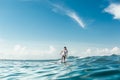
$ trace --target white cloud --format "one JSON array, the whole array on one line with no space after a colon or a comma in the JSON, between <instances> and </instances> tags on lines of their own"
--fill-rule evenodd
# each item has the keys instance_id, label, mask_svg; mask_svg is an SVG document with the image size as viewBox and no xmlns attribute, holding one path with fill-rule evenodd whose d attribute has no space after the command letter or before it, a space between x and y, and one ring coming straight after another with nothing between
<instances>
[{"instance_id":1,"label":"white cloud","mask_svg":"<svg viewBox=\"0 0 120 80\"><path fill-rule=\"evenodd\" d=\"M24 59L52 59L57 58L57 56L56 58L57 54L55 54L56 48L55 47L51 45L47 47L46 48L46 49L41 49L37 48L39 49L31 48L33 49L27 48L27 49L26 51L26 47L20 45L16 45L14 49L16 51L20 53L19 54L19 58ZM18 53L16 53L16 54L13 54L16 56L17 56L17 55L15 55L18 54ZM47 48L48 48L49 49L47 49Z\"/></svg>"},{"instance_id":2,"label":"white cloud","mask_svg":"<svg viewBox=\"0 0 120 80\"><path fill-rule=\"evenodd\" d=\"M57 49L53 46L49 46L49 49L47 50L43 50L37 51L41 54L51 54L55 52L56 50Z\"/></svg>"},{"instance_id":3,"label":"white cloud","mask_svg":"<svg viewBox=\"0 0 120 80\"><path fill-rule=\"evenodd\" d=\"M90 48L85 50L84 52L83 50L83 57L92 56L97 56L110 55L115 54L119 55L120 53L120 48L116 47L114 47L110 49L106 48L98 48L90 49Z\"/></svg>"},{"instance_id":4,"label":"white cloud","mask_svg":"<svg viewBox=\"0 0 120 80\"><path fill-rule=\"evenodd\" d=\"M112 18L116 19L120 19L120 4L112 3L108 6L108 7L103 10L108 13L113 15L114 17Z\"/></svg>"},{"instance_id":5,"label":"white cloud","mask_svg":"<svg viewBox=\"0 0 120 80\"><path fill-rule=\"evenodd\" d=\"M24 51L24 47L20 46L21 45L16 45L15 50L19 51L13 54L8 54L7 57L10 58L8 57L15 59L15 58L20 59L57 59L61 57L59 54L59 50L58 50L53 46L49 45L51 46L46 47L46 49L42 50L35 49L37 50L33 49L32 49L27 52L26 51L25 53L26 49ZM109 55L107 56L114 54L120 55L120 48L118 47L114 47L112 48L90 48L80 51L79 49L77 50L69 50L68 48L69 52L69 57L70 55L73 56L78 56L82 57L93 56L100 56ZM17 53L21 50L23 51L21 53Z\"/></svg>"},{"instance_id":6,"label":"white cloud","mask_svg":"<svg viewBox=\"0 0 120 80\"><path fill-rule=\"evenodd\" d=\"M27 47L23 45L18 44L13 47L11 45L11 50L10 50L7 52L1 52L0 56L2 60L3 59L24 59L22 60L27 59L55 59L59 57L59 52L57 55L56 52L57 54L56 49L55 47L51 45L45 48L46 49L36 48L36 46L29 48L31 47Z\"/></svg>"},{"instance_id":7,"label":"white cloud","mask_svg":"<svg viewBox=\"0 0 120 80\"><path fill-rule=\"evenodd\" d=\"M118 47L114 47L111 51L113 53L119 53L120 49Z\"/></svg>"},{"instance_id":8,"label":"white cloud","mask_svg":"<svg viewBox=\"0 0 120 80\"><path fill-rule=\"evenodd\" d=\"M26 49L26 47L18 44L19 45L15 45L14 47L14 51L17 52L24 52Z\"/></svg>"},{"instance_id":9,"label":"white cloud","mask_svg":"<svg viewBox=\"0 0 120 80\"><path fill-rule=\"evenodd\" d=\"M87 49L86 52L87 53L91 53L91 49Z\"/></svg>"},{"instance_id":10,"label":"white cloud","mask_svg":"<svg viewBox=\"0 0 120 80\"><path fill-rule=\"evenodd\" d=\"M52 4L53 8L54 6L53 10L54 12L58 12L68 16L69 17L78 23L79 26L83 28L85 27L85 25L81 18L76 14L76 12L66 8L62 6L56 4Z\"/></svg>"},{"instance_id":11,"label":"white cloud","mask_svg":"<svg viewBox=\"0 0 120 80\"><path fill-rule=\"evenodd\" d=\"M32 43L30 47L29 45L29 47L24 45L18 44L13 46L13 44L11 44L11 45L7 43L7 45L1 47L0 50L1 48L0 53L0 58L3 59L56 59L60 58L59 59L61 58L60 54L59 54L61 50L60 47L58 47L56 48L55 46L51 45L47 45L43 47L44 46L38 45L32 45ZM112 48L98 48L90 47L88 48L84 47L81 45L82 47L81 48L77 46L77 47L74 45L73 44L71 48L70 45L68 49L69 51L68 56L78 56L82 57L93 56L100 56L107 55L116 54L120 55L120 47L116 46Z\"/></svg>"},{"instance_id":12,"label":"white cloud","mask_svg":"<svg viewBox=\"0 0 120 80\"><path fill-rule=\"evenodd\" d=\"M48 46L48 47L46 47L46 49L43 50L38 50L38 49L37 50L31 50L31 51L29 51L29 53L26 54L27 57L27 59L55 59L58 58L59 54L56 54L56 48L54 46ZM29 54L31 54L29 55ZM48 49L47 49L48 48Z\"/></svg>"}]
</instances>

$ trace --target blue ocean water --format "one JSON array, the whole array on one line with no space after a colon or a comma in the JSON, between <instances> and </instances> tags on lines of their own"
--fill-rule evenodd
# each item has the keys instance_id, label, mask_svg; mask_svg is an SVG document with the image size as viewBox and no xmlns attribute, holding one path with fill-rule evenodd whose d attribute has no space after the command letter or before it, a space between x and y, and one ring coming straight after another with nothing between
<instances>
[{"instance_id":1,"label":"blue ocean water","mask_svg":"<svg viewBox=\"0 0 120 80\"><path fill-rule=\"evenodd\" d=\"M83 58L75 57L72 56L68 57L67 62L68 63L59 63L59 60L0 60L0 80L120 80L120 56L118 55L112 55L110 56L96 56Z\"/></svg>"}]
</instances>

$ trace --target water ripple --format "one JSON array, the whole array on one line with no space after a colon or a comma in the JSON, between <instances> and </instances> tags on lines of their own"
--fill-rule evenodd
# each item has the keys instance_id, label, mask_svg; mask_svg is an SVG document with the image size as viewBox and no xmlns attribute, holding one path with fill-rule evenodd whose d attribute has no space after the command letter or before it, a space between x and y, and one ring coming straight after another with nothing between
<instances>
[{"instance_id":1,"label":"water ripple","mask_svg":"<svg viewBox=\"0 0 120 80\"><path fill-rule=\"evenodd\" d=\"M0 61L0 80L120 80L120 56L118 55L113 55L109 56L96 56L83 58L75 57L72 56L67 59L68 62L66 63L59 63L59 61L58 60L54 60L36 61L16 61L14 60L10 61L4 60Z\"/></svg>"}]
</instances>

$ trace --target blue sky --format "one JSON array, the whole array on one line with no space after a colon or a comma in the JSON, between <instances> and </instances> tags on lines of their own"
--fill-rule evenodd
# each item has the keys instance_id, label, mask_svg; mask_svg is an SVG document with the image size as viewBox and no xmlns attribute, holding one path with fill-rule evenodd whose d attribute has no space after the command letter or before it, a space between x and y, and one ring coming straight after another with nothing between
<instances>
[{"instance_id":1,"label":"blue sky","mask_svg":"<svg viewBox=\"0 0 120 80\"><path fill-rule=\"evenodd\" d=\"M93 53L97 53L98 55L106 53L106 54L111 53L118 53L120 52L119 48L120 40L119 33L120 35L120 4L119 0L74 0L76 1L70 0L0 0L0 11L1 9L0 16L0 42L1 44L0 49L1 57L4 58L9 58L14 59L18 58L22 59L26 59L29 54L31 54L32 55L27 58L29 59L43 59L44 57L49 58L59 57L58 53L66 44L70 50L70 54L73 55L85 56L89 55L93 55ZM52 55L47 57L43 55L48 55Z\"/></svg>"}]
</instances>

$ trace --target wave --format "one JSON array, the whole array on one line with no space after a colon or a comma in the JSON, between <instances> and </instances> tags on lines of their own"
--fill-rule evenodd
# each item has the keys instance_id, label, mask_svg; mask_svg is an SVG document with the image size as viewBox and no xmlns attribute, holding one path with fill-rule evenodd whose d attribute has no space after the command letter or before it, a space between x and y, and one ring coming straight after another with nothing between
<instances>
[{"instance_id":1,"label":"wave","mask_svg":"<svg viewBox=\"0 0 120 80\"><path fill-rule=\"evenodd\" d=\"M31 61L27 60L10 60L12 61L6 60L1 60L0 63L0 80L120 80L120 55L112 55L110 56L94 56L90 57L82 58L71 56L67 58L67 62L65 63L60 63L59 60L38 60L34 61L30 60Z\"/></svg>"}]
</instances>

